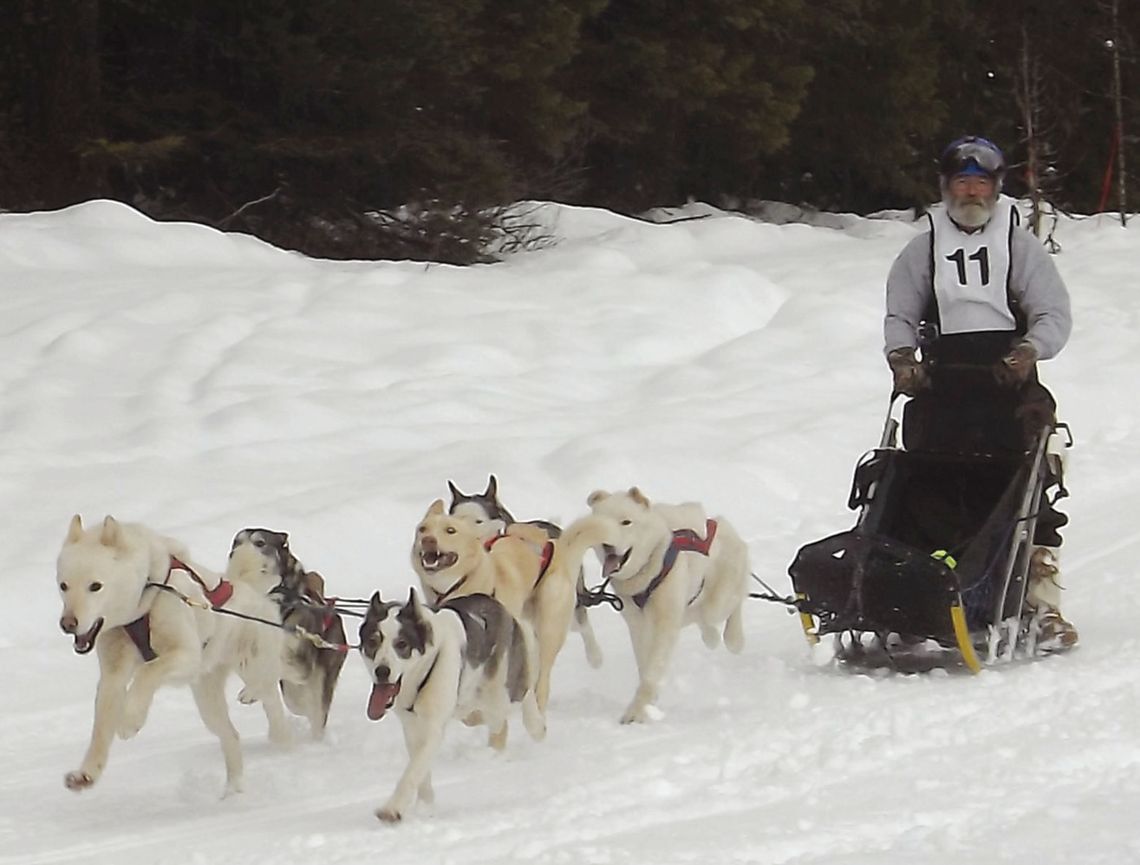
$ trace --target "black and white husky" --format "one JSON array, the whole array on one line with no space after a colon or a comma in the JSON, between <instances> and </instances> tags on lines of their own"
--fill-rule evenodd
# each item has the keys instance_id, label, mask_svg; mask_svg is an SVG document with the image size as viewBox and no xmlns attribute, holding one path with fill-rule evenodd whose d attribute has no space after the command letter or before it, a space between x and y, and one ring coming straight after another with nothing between
<instances>
[{"instance_id":1,"label":"black and white husky","mask_svg":"<svg viewBox=\"0 0 1140 865\"><path fill-rule=\"evenodd\" d=\"M288 534L261 528L247 528L237 533L233 540L227 566L227 578L234 582L252 584L277 602L284 625L299 627L340 648L321 648L293 632L285 637L281 689L285 704L292 713L307 718L314 740L323 737L336 684L346 656L346 637L342 620L325 600L323 579L318 572L307 571L290 550ZM253 702L250 698L242 696L243 702Z\"/></svg>"},{"instance_id":2,"label":"black and white husky","mask_svg":"<svg viewBox=\"0 0 1140 865\"><path fill-rule=\"evenodd\" d=\"M359 632L360 651L373 684L366 709L369 719L380 720L391 709L395 709L401 722L410 760L389 800L375 814L387 823L401 820L417 799L432 803L431 764L443 738L445 726L453 718L489 727L491 746L501 750L506 742L508 712L512 703L521 703L525 728L536 741L544 738L547 725L534 695L537 672L533 642L525 627L498 602L487 595L477 594L456 598L435 609L423 605L413 588L406 603L386 602L375 592Z\"/></svg>"},{"instance_id":3,"label":"black and white husky","mask_svg":"<svg viewBox=\"0 0 1140 865\"><path fill-rule=\"evenodd\" d=\"M462 493L451 480L447 481L451 499L448 512L456 516L464 517L475 523L483 537L488 538L504 533L509 526L519 524L498 498L496 476L491 474L484 492L472 494ZM587 595L584 574L580 568L577 583L577 601L574 612L573 627L582 637L587 660L591 667L597 668L602 665L603 655L588 617ZM528 520L520 524L536 527L550 539L556 539L562 536L562 528L554 523L543 520Z\"/></svg>"}]
</instances>

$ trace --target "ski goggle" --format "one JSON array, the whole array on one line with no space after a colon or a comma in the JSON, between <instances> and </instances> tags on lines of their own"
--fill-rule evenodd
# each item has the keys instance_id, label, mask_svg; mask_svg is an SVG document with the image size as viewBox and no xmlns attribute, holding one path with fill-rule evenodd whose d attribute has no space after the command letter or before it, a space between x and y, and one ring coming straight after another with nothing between
<instances>
[{"instance_id":1,"label":"ski goggle","mask_svg":"<svg viewBox=\"0 0 1140 865\"><path fill-rule=\"evenodd\" d=\"M949 178L959 174L975 174L980 173L999 178L1004 173L1005 167L1004 158L999 148L988 139L972 136L954 141L944 151L940 160L940 173L945 177Z\"/></svg>"}]
</instances>

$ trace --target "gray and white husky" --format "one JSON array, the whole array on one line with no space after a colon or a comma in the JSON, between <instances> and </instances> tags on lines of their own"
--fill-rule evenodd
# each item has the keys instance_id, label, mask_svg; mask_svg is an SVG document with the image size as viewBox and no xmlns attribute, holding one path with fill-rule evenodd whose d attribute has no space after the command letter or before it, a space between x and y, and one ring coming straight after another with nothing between
<instances>
[{"instance_id":1,"label":"gray and white husky","mask_svg":"<svg viewBox=\"0 0 1140 865\"><path fill-rule=\"evenodd\" d=\"M491 746L497 749L505 748L508 712L512 703L521 703L525 728L536 741L545 737L546 725L535 695L537 671L533 641L526 628L495 599L481 593L457 598L435 609L423 605L413 587L405 604L384 601L375 592L359 632L360 652L372 682L366 713L371 720L381 720L390 709L395 709L402 724L409 761L390 798L375 813L383 822L401 821L417 799L432 803L431 766L442 740L446 724L454 718L489 727Z\"/></svg>"},{"instance_id":2,"label":"gray and white husky","mask_svg":"<svg viewBox=\"0 0 1140 865\"><path fill-rule=\"evenodd\" d=\"M320 647L292 632L284 637L283 678L280 685L285 704L292 713L307 718L314 740L323 737L336 684L346 656L346 637L342 619L325 599L323 579L319 573L306 570L289 548L289 534L262 528L247 528L237 533L233 540L227 566L227 577L234 582L247 582L257 587L277 603L285 626L299 627L339 648ZM245 702L253 702L248 695L240 697Z\"/></svg>"},{"instance_id":3,"label":"gray and white husky","mask_svg":"<svg viewBox=\"0 0 1140 865\"><path fill-rule=\"evenodd\" d=\"M468 519L475 523L482 537L489 538L505 532L508 527L521 524L535 527L552 540L562 536L562 528L555 523L543 520L517 521L498 498L497 477L491 473L484 492L471 494L462 493L452 481L447 481L451 499L448 513ZM588 617L587 593L584 572L579 568L577 583L577 601L574 611L573 628L579 632L582 638L588 662L592 668L599 668L603 662L602 652Z\"/></svg>"}]
</instances>

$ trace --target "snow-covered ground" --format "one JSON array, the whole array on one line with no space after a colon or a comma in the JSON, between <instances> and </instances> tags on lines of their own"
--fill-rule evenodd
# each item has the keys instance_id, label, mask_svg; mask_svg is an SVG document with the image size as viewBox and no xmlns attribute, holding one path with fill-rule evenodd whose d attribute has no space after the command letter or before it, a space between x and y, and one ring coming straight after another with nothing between
<instances>
[{"instance_id":1,"label":"snow-covered ground","mask_svg":"<svg viewBox=\"0 0 1140 865\"><path fill-rule=\"evenodd\" d=\"M403 263L319 262L195 225L153 223L125 206L98 201L55 213L0 215L0 495L5 521L4 626L0 636L0 863L174 863L777 863L863 865L987 862L1091 863L1140 861L1140 765L1136 556L1140 507L1140 408L1134 392L1140 373L1140 236L1107 217L1064 222L1057 262L1073 293L1075 329L1069 348L1042 370L1079 442L1070 459L1065 554L1066 610L1083 634L1073 654L968 674L860 675L834 669L809 652L796 619L774 604L749 602L743 655L706 651L695 632L686 632L659 704L664 718L644 727L617 724L636 680L624 624L605 606L592 614L607 660L590 670L574 634L556 666L547 741L532 743L515 723L506 753L492 754L481 731L453 726L434 769L437 802L394 828L373 818L406 762L398 720L367 720L368 681L357 657L348 659L333 706L328 741L275 750L259 709L231 704L246 750L246 793L220 801L224 770L216 740L201 725L187 689L162 690L139 737L114 744L107 772L90 792L66 791L62 775L78 765L89 735L97 665L60 632L53 563L72 513L144 522L187 543L200 561L222 568L234 532L257 525L290 532L293 551L339 595L402 594L415 580L407 559L414 525L450 479L475 492L493 471L515 515L569 520L585 512L589 492L638 485L653 499L698 499L732 521L750 545L753 570L782 592L798 546L852 524L844 504L854 460L878 440L890 381L880 351L883 283L892 258L921 225L847 217L822 226L765 224L722 214L660 226L592 210L549 206L545 214L561 243L496 265L464 268Z\"/></svg>"}]
</instances>

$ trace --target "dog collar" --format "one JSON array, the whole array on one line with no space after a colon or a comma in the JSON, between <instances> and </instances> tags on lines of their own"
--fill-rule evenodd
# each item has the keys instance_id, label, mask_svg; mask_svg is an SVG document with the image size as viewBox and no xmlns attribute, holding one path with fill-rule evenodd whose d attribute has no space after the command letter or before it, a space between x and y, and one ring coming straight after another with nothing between
<instances>
[{"instance_id":1,"label":"dog collar","mask_svg":"<svg viewBox=\"0 0 1140 865\"><path fill-rule=\"evenodd\" d=\"M436 606L440 605L446 599L461 587L466 581L469 575L465 575L443 593L438 596L435 603Z\"/></svg>"}]
</instances>

